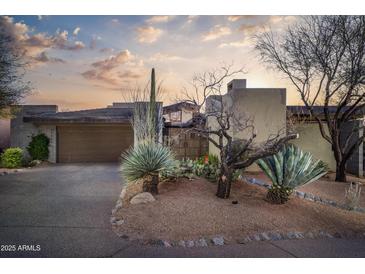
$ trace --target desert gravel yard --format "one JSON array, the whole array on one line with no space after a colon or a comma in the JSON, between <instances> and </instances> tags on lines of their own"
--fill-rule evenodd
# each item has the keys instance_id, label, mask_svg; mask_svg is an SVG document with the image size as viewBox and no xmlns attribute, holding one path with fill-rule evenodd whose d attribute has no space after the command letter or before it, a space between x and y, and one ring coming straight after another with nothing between
<instances>
[{"instance_id":1,"label":"desert gravel yard","mask_svg":"<svg viewBox=\"0 0 365 274\"><path fill-rule=\"evenodd\" d=\"M348 211L327 206L293 197L286 205L274 205L265 201L266 190L260 187L248 184L242 181L235 182L233 186L230 199L220 199L215 196L216 185L203 179L196 179L192 181L183 179L179 182L171 183L161 183L160 188L160 194L156 196L156 201L148 204L127 205L118 211L116 217L125 220L122 225L113 227L119 235L127 235L133 239L156 239L177 240L198 239L202 237L211 237L217 235L223 235L227 241L235 241L243 236L255 233L272 231L287 232L293 231L306 232L324 231L332 233L339 232L365 232L365 214ZM231 204L235 199L239 204Z\"/></svg>"}]
</instances>

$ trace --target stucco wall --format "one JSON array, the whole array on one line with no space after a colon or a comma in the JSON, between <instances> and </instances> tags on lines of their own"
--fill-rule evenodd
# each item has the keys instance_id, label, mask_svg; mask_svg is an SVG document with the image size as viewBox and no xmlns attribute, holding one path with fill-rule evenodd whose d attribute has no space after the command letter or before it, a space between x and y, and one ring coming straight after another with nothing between
<instances>
[{"instance_id":1,"label":"stucco wall","mask_svg":"<svg viewBox=\"0 0 365 274\"><path fill-rule=\"evenodd\" d=\"M319 159L325 162L333 172L336 168L336 164L330 144L323 138L321 134L317 122L307 123L296 124L295 128L299 135L299 138L290 142L299 147L303 150L311 153L315 157L313 158Z\"/></svg>"},{"instance_id":2,"label":"stucco wall","mask_svg":"<svg viewBox=\"0 0 365 274\"><path fill-rule=\"evenodd\" d=\"M56 162L56 142L57 144L56 127L53 125L42 125L38 126L30 122L23 122L23 116L27 114L31 114L49 112L57 112L57 106L39 105L27 105L25 106L21 106L18 111L15 118L11 119L11 126L10 143L11 147L21 147L24 151L24 156L28 159L29 155L26 148L31 140L32 136L41 133L43 133L48 136L50 140L49 151L49 162Z\"/></svg>"},{"instance_id":3,"label":"stucco wall","mask_svg":"<svg viewBox=\"0 0 365 274\"><path fill-rule=\"evenodd\" d=\"M256 89L247 88L235 89L233 88L230 92L223 96L224 107L231 109L235 112L236 117L250 117L253 121L255 127L255 131L257 135L255 142L259 143L264 141L271 135L276 133L281 130L285 133L286 125L286 89L262 89L254 88ZM234 138L243 138L249 135L248 131L244 132L235 130L232 132ZM219 150L210 142L209 147L209 153L219 155ZM215 118L208 118L208 126L215 128L216 124ZM255 164L246 169L250 171L258 171L259 167Z\"/></svg>"}]
</instances>

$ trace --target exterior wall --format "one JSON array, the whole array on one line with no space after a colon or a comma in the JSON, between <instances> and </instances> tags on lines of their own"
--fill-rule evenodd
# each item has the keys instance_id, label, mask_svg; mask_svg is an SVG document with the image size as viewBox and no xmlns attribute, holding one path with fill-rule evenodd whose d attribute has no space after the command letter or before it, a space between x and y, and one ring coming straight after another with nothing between
<instances>
[{"instance_id":1,"label":"exterior wall","mask_svg":"<svg viewBox=\"0 0 365 274\"><path fill-rule=\"evenodd\" d=\"M46 135L50 138L49 155L49 162L56 162L56 142L57 144L56 135L56 127L52 125L45 125L39 126L29 122L23 122L23 117L28 114L34 114L56 112L57 110L57 106L51 105L27 105L23 106L20 106L15 118L11 119L11 126L10 143L11 147L21 147L24 151L24 156L28 159L29 155L26 148L31 140L32 136L40 133L44 133Z\"/></svg>"},{"instance_id":2,"label":"exterior wall","mask_svg":"<svg viewBox=\"0 0 365 274\"><path fill-rule=\"evenodd\" d=\"M188 110L184 108L182 108L181 113L181 122L183 123L187 122L193 118L193 112L192 110Z\"/></svg>"},{"instance_id":3,"label":"exterior wall","mask_svg":"<svg viewBox=\"0 0 365 274\"><path fill-rule=\"evenodd\" d=\"M254 142L259 143L264 141L272 134L277 134L278 131L286 132L286 89L279 89L239 88L246 85L246 81L234 80L228 84L229 92L223 96L223 102L224 108L232 109L237 117L247 118L248 117L252 119L257 136ZM238 138L245 138L250 134L246 131L237 131L233 130L231 133L235 139ZM209 153L219 155L219 150L211 143L209 143ZM208 119L208 126L214 128L216 127L216 120L213 116ZM246 170L253 171L258 171L260 170L255 163ZM214 98L209 98L210 103L207 100L207 109L218 106L212 106ZM237 83L233 82L235 81L240 81Z\"/></svg>"},{"instance_id":4,"label":"exterior wall","mask_svg":"<svg viewBox=\"0 0 365 274\"><path fill-rule=\"evenodd\" d=\"M0 119L0 151L2 151L4 149L9 147L10 145L10 119Z\"/></svg>"},{"instance_id":5,"label":"exterior wall","mask_svg":"<svg viewBox=\"0 0 365 274\"><path fill-rule=\"evenodd\" d=\"M317 122L307 123L297 124L295 128L299 135L298 139L293 140L289 141L303 150L311 153L315 159L319 159L325 162L332 171L335 171L336 167L336 164L330 144L323 138L321 134Z\"/></svg>"}]
</instances>

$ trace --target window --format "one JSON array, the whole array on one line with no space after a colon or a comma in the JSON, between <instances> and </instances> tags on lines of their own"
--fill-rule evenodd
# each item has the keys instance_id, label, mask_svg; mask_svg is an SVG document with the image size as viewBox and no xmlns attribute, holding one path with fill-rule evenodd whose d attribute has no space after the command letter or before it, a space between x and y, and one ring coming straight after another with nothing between
<instances>
[{"instance_id":1,"label":"window","mask_svg":"<svg viewBox=\"0 0 365 274\"><path fill-rule=\"evenodd\" d=\"M173 122L180 122L181 120L181 111L176 111L178 112L171 112L170 115L170 121Z\"/></svg>"}]
</instances>

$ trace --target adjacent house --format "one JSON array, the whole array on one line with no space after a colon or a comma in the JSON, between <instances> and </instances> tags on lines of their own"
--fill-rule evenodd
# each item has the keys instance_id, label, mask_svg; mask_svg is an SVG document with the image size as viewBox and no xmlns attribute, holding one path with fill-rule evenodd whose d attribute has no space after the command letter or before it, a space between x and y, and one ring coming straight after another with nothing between
<instances>
[{"instance_id":1,"label":"adjacent house","mask_svg":"<svg viewBox=\"0 0 365 274\"><path fill-rule=\"evenodd\" d=\"M199 108L197 105L185 102L180 102L171 105L165 106L163 108L163 117L165 121L165 122L173 124L174 123L185 123L191 120L195 114L199 112Z\"/></svg>"},{"instance_id":2,"label":"adjacent house","mask_svg":"<svg viewBox=\"0 0 365 274\"><path fill-rule=\"evenodd\" d=\"M163 132L164 144L169 146L174 153L177 159L195 159L208 154L208 150L209 142L207 138L192 130L193 126L195 126L194 119L199 115L199 108L197 105L185 102L181 102L163 107L164 128Z\"/></svg>"},{"instance_id":3,"label":"adjacent house","mask_svg":"<svg viewBox=\"0 0 365 274\"><path fill-rule=\"evenodd\" d=\"M209 96L207 99L207 104L206 109L210 112L217 111L221 108L220 100L223 104L223 107L235 113L235 117L240 120L251 119L254 126L254 129L257 135L256 142L262 142L269 138L271 135L286 131L286 89L282 88L247 88L246 83L246 79L235 79L227 84L227 93L221 96L217 95ZM247 130L238 130L233 127L231 133L234 138L244 138L251 133ZM215 117L208 117L207 126L214 129L217 124ZM209 153L219 155L218 149L211 143L209 143ZM259 170L257 166L254 165L250 167L251 172Z\"/></svg>"},{"instance_id":4,"label":"adjacent house","mask_svg":"<svg viewBox=\"0 0 365 274\"><path fill-rule=\"evenodd\" d=\"M320 132L318 123L310 114L306 107L302 106L287 106L288 119L290 119L295 129L299 134L299 138L291 141L294 144L311 153L315 158L320 159L326 163L331 170L336 170L336 163L331 146L322 136ZM352 156L347 163L346 170L350 173L362 177L364 174L364 146L362 143L357 150ZM347 123L344 127L343 132L344 136L349 136L353 128L359 128L352 137L352 140L356 140L362 137L364 133L363 125L364 119L364 114L361 110L358 114L356 119ZM323 111L323 107L319 106L313 106L313 111L320 117L324 118ZM336 106L329 106L328 108L330 116L336 112L337 108ZM345 111L346 107L342 110ZM328 133L327 126L326 129Z\"/></svg>"}]
</instances>

